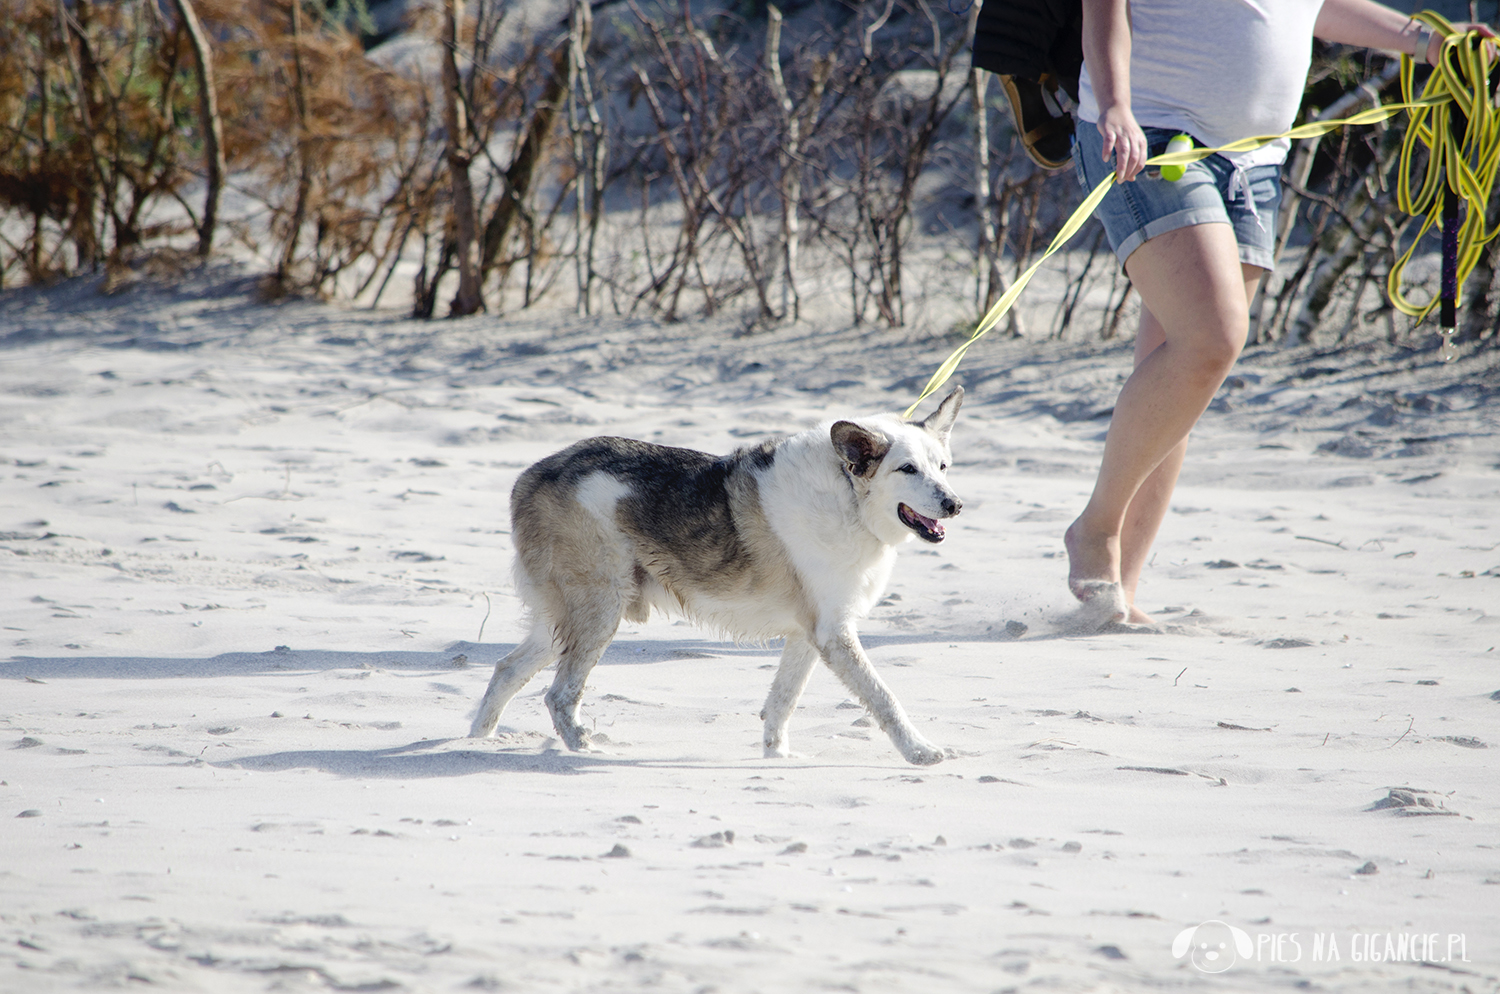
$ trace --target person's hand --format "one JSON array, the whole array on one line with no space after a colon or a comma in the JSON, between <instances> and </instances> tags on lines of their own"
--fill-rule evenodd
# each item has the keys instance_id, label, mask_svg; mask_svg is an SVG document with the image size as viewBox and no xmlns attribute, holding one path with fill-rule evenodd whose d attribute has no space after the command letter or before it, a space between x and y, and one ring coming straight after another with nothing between
<instances>
[{"instance_id":1,"label":"person's hand","mask_svg":"<svg viewBox=\"0 0 1500 994\"><path fill-rule=\"evenodd\" d=\"M1147 144L1145 136L1129 108L1115 105L1101 111L1097 125L1103 144L1102 159L1107 162L1114 155L1117 182L1131 182L1143 168L1147 155Z\"/></svg>"},{"instance_id":2,"label":"person's hand","mask_svg":"<svg viewBox=\"0 0 1500 994\"><path fill-rule=\"evenodd\" d=\"M1456 33L1463 34L1472 31L1479 33L1481 37L1488 39L1500 39L1490 26L1480 22L1461 22L1453 25ZM1444 39L1441 34L1434 31L1429 39L1426 62L1434 65L1441 55ZM1495 44L1489 45L1491 57L1495 57L1499 53Z\"/></svg>"}]
</instances>

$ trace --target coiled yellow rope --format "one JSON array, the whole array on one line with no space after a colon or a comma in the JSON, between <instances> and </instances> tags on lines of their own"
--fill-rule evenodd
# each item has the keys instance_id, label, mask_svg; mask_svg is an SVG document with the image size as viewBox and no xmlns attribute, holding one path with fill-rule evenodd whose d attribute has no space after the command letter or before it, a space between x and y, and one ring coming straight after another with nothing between
<instances>
[{"instance_id":1,"label":"coiled yellow rope","mask_svg":"<svg viewBox=\"0 0 1500 994\"><path fill-rule=\"evenodd\" d=\"M1410 303L1401 290L1402 274L1422 236L1441 220L1444 180L1471 205L1459 231L1459 286L1478 262L1483 246L1497 235L1485 228L1484 212L1500 161L1500 119L1489 97L1488 78L1495 51L1477 31L1460 33L1441 15L1425 11L1413 16L1443 35L1442 53L1420 97L1413 97L1414 65L1410 57L1402 55L1402 103L1384 105L1337 120L1307 123L1280 134L1247 138L1216 148L1200 148L1156 156L1145 161L1148 166L1187 164L1221 152L1248 151L1280 139L1297 140L1319 136L1345 126L1377 123L1408 111L1411 117L1400 160L1398 207L1412 216L1426 216L1417 238L1388 274L1388 292L1393 306L1420 321L1440 302L1437 297L1422 305ZM943 386L956 370L970 346L994 328L1014 304L1040 267L1081 229L1115 181L1113 171L1094 188L1065 223L1047 249L990 308L967 339L939 367L904 415L909 418L923 400ZM1421 188L1414 193L1411 174L1417 160L1416 149L1419 142L1429 149ZM1468 122L1461 140L1453 136L1450 121L1455 110L1464 114Z\"/></svg>"},{"instance_id":2,"label":"coiled yellow rope","mask_svg":"<svg viewBox=\"0 0 1500 994\"><path fill-rule=\"evenodd\" d=\"M1444 186L1450 188L1470 205L1458 231L1457 273L1459 290L1477 263L1486 243L1497 235L1486 230L1485 213L1500 161L1500 120L1489 94L1488 82L1495 49L1476 32L1458 33L1442 15L1428 11L1413 16L1443 34L1442 52L1418 100L1413 99L1414 69L1411 59L1403 57L1401 72L1402 96L1411 113L1399 164L1398 208L1409 215L1425 218L1416 238L1390 270L1386 286L1392 306L1420 321L1440 302L1437 296L1423 305L1410 302L1402 289L1405 268L1424 235L1441 221ZM1419 145L1428 149L1420 190L1413 184ZM1454 114L1465 121L1462 137L1454 137Z\"/></svg>"}]
</instances>

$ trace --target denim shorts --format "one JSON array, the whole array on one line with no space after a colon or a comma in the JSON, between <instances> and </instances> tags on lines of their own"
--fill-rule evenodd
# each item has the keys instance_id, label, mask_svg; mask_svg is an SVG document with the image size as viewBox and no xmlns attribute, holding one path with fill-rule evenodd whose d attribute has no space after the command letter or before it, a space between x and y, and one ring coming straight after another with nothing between
<instances>
[{"instance_id":1,"label":"denim shorts","mask_svg":"<svg viewBox=\"0 0 1500 994\"><path fill-rule=\"evenodd\" d=\"M1096 213L1121 264L1147 240L1178 228L1207 223L1228 223L1234 228L1241 262L1270 270L1274 262L1276 219L1281 197L1280 166L1264 165L1244 169L1242 181L1235 181L1236 166L1222 155L1213 155L1185 166L1185 175L1175 182L1161 179L1154 169L1143 170L1133 182L1116 184L1107 192ZM1095 125L1080 120L1077 124L1073 159L1078 178L1087 193L1109 174L1112 165L1101 160L1102 140ZM1144 127L1149 157L1163 153L1169 140L1178 132L1169 129Z\"/></svg>"}]
</instances>

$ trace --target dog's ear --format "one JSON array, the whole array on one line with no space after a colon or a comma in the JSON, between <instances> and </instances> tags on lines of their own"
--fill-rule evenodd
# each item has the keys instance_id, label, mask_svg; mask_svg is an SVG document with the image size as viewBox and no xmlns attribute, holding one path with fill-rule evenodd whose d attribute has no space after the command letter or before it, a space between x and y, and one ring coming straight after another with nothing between
<instances>
[{"instance_id":1,"label":"dog's ear","mask_svg":"<svg viewBox=\"0 0 1500 994\"><path fill-rule=\"evenodd\" d=\"M868 476L891 449L891 441L884 436L848 421L838 421L831 426L830 435L835 451L854 475L860 477Z\"/></svg>"},{"instance_id":2,"label":"dog's ear","mask_svg":"<svg viewBox=\"0 0 1500 994\"><path fill-rule=\"evenodd\" d=\"M942 401L938 408L918 425L934 436L941 442L946 444L960 407L964 392L962 386L956 386L952 392Z\"/></svg>"}]
</instances>

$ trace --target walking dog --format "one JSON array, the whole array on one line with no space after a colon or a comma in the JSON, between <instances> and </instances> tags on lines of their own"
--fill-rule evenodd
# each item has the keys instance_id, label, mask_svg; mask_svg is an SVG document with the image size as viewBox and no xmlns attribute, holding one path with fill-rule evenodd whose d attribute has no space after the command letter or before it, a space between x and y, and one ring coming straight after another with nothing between
<instances>
[{"instance_id":1,"label":"walking dog","mask_svg":"<svg viewBox=\"0 0 1500 994\"><path fill-rule=\"evenodd\" d=\"M726 457L609 436L584 440L527 468L512 489L511 510L517 591L530 613L531 630L515 650L498 662L469 733L477 738L492 735L504 708L531 677L555 660L558 670L545 699L557 734L572 751L590 746L577 712L587 678L624 619L643 623L655 607L740 639L786 639L763 713L765 756L787 757L789 719L819 657L866 707L908 762L925 765L941 762L945 753L922 736L866 658L854 625L874 605L888 581L898 546L915 537L933 544L946 538L941 520L960 513L961 501L947 484L951 430L963 398L958 387L923 422L910 422L893 415L829 422L792 436L737 450Z\"/></svg>"}]
</instances>

